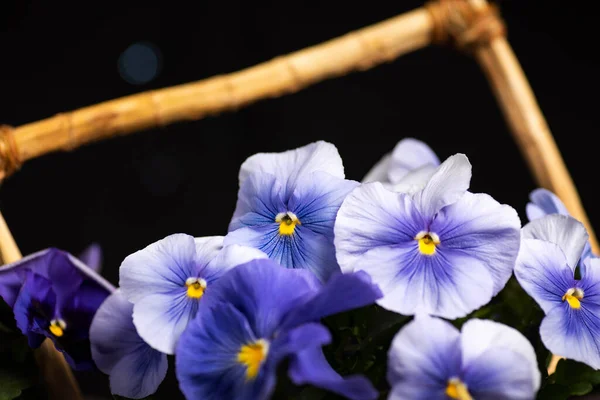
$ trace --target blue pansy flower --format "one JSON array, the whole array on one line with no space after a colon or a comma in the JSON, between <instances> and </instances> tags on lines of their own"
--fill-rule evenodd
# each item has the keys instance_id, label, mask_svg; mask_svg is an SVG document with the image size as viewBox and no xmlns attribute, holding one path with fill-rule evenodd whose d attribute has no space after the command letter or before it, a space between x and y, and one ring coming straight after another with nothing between
<instances>
[{"instance_id":1,"label":"blue pansy flower","mask_svg":"<svg viewBox=\"0 0 600 400\"><path fill-rule=\"evenodd\" d=\"M140 338L133 323L133 305L123 295L119 288L102 303L93 320L90 329L91 352L93 359L100 370L110 376L110 387L113 394L135 399L144 398L154 393L166 375L168 367L167 355L153 349Z\"/></svg>"},{"instance_id":2,"label":"blue pansy flower","mask_svg":"<svg viewBox=\"0 0 600 400\"><path fill-rule=\"evenodd\" d=\"M570 216L570 214L562 201L553 193L546 189L540 188L531 192L530 197L531 202L526 205L526 213L529 220L530 221L552 214L557 214ZM582 255L582 259L590 257L598 257L592 253L590 242L588 241L585 247Z\"/></svg>"},{"instance_id":3,"label":"blue pansy flower","mask_svg":"<svg viewBox=\"0 0 600 400\"><path fill-rule=\"evenodd\" d=\"M176 350L176 371L181 389L187 399L237 399L258 400L270 398L276 382L276 369L284 359L289 358L288 374L292 382L298 385L309 384L329 390L351 399L366 400L377 398L377 393L367 379L358 375L343 378L334 371L325 359L321 347L331 341L329 331L318 322L322 317L373 303L382 293L371 283L367 274L335 274L324 286L309 271L283 268L273 261L264 259L250 262L227 273L214 285L214 289L199 307L198 314L181 337Z\"/></svg>"},{"instance_id":4,"label":"blue pansy flower","mask_svg":"<svg viewBox=\"0 0 600 400\"><path fill-rule=\"evenodd\" d=\"M236 209L229 227L229 232L225 239L226 244L238 244L250 246L261 250L280 264L288 268L299 268L311 270L321 281L326 281L332 273L339 271L333 243L333 227L337 211L344 198L359 183L344 179L344 171L341 158L333 144L319 141L297 149L280 153L261 153L248 158L241 167L239 178L240 186Z\"/></svg>"},{"instance_id":5,"label":"blue pansy flower","mask_svg":"<svg viewBox=\"0 0 600 400\"><path fill-rule=\"evenodd\" d=\"M540 331L541 338L546 347L554 354L585 363L596 369L600 369L600 259L594 258L583 259L580 263L582 253L588 238L587 232L582 224L571 217L557 214L552 214L532 221L522 229L522 242L514 273L522 287L540 306L546 315L541 324ZM580 277L576 278L575 271L578 266Z\"/></svg>"},{"instance_id":6,"label":"blue pansy flower","mask_svg":"<svg viewBox=\"0 0 600 400\"><path fill-rule=\"evenodd\" d=\"M387 378L391 388L388 400L445 400L449 399L468 400L533 400L540 386L541 376L537 366L536 356L533 347L521 333L512 328L493 321L474 319L467 321L460 332L451 324L443 320L423 315L417 315L415 319L404 327L395 337L389 350Z\"/></svg>"},{"instance_id":7,"label":"blue pansy flower","mask_svg":"<svg viewBox=\"0 0 600 400\"><path fill-rule=\"evenodd\" d=\"M173 354L177 340L187 325L189 320L193 318L205 293L211 290L212 284L229 269L255 258L267 258L265 254L255 249L235 245L223 247L223 236L197 238L184 234L173 234L146 247L128 256L123 262L120 268L120 287L124 296L134 305L133 314L133 321L140 336L153 348L167 354Z\"/></svg>"},{"instance_id":8,"label":"blue pansy flower","mask_svg":"<svg viewBox=\"0 0 600 400\"><path fill-rule=\"evenodd\" d=\"M0 271L0 295L13 309L17 326L27 336L29 344L33 349L39 347L46 338L50 338L57 349L63 353L69 365L76 369L88 369L93 367L89 346L89 328L95 312L107 296L113 291L114 287L76 258L63 251L52 248L28 256L19 261L3 267Z\"/></svg>"},{"instance_id":9,"label":"blue pansy flower","mask_svg":"<svg viewBox=\"0 0 600 400\"><path fill-rule=\"evenodd\" d=\"M387 190L378 182L364 184L356 189L346 198L339 211L335 226L335 242L338 262L344 272L365 270L382 289L384 296L378 303L385 308L408 316L419 311L452 319L463 316L485 304L503 288L512 273L520 242L520 221L515 210L509 206L500 204L487 194L474 194L467 191L471 176L471 166L466 156L457 153L438 167L422 189L407 193L400 193Z\"/></svg>"},{"instance_id":10,"label":"blue pansy flower","mask_svg":"<svg viewBox=\"0 0 600 400\"><path fill-rule=\"evenodd\" d=\"M385 155L367 174L363 180L363 183L374 182L380 182L387 188L396 191L406 191L407 186L424 182L429 178L440 164L438 157L428 145L421 141L411 138L407 138L398 142L392 152Z\"/></svg>"}]
</instances>

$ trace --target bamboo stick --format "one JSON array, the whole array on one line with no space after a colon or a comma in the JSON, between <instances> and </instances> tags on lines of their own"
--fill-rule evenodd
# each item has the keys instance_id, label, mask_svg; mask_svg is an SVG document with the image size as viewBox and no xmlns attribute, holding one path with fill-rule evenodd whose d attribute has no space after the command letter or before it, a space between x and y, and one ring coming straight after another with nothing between
<instances>
[{"instance_id":1,"label":"bamboo stick","mask_svg":"<svg viewBox=\"0 0 600 400\"><path fill-rule=\"evenodd\" d=\"M49 396L50 400L81 400L82 396L77 383L71 371L62 354L56 350L51 340L47 338L40 347L34 351L34 356L39 367L41 375L44 380ZM0 253L3 263L11 263L17 261L22 258L21 252L17 246L11 233L1 213L0 214Z\"/></svg>"},{"instance_id":2,"label":"bamboo stick","mask_svg":"<svg viewBox=\"0 0 600 400\"><path fill-rule=\"evenodd\" d=\"M312 47L289 54L241 71L196 82L134 95L102 103L70 112L59 114L53 117L16 128L11 135L15 142L4 145L12 150L16 166L29 159L57 150L68 150L92 141L116 135L128 134L140 130L185 120L194 120L240 107L262 99L276 97L297 91L328 78L341 76L353 71L369 69L376 65L393 60L403 54L426 46L430 43L432 24L430 14L424 9L418 9ZM7 175L12 171L5 169ZM0 165L7 164L6 159Z\"/></svg>"}]
</instances>

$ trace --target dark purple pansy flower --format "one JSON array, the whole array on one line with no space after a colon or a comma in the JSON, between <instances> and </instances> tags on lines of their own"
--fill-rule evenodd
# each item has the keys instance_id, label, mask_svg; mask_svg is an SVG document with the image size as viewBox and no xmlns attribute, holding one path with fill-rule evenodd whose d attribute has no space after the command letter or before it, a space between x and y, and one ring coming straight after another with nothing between
<instances>
[{"instance_id":1,"label":"dark purple pansy flower","mask_svg":"<svg viewBox=\"0 0 600 400\"><path fill-rule=\"evenodd\" d=\"M198 312L180 338L176 350L176 372L183 394L189 399L248 399L259 400L271 398L276 381L277 366L285 359L289 359L288 376L297 385L309 384L329 390L350 399L363 400L376 399L378 394L368 380L361 376L342 377L334 371L325 358L321 347L331 341L330 332L318 321L325 316L371 304L382 295L366 273L334 274L326 284L322 284L311 272L303 269L286 269L270 259L259 259L237 267L226 273L213 286L211 291L199 305Z\"/></svg>"},{"instance_id":2,"label":"dark purple pansy flower","mask_svg":"<svg viewBox=\"0 0 600 400\"><path fill-rule=\"evenodd\" d=\"M54 248L50 248L33 254L0 269L0 295L13 309L18 328L27 336L31 348L39 347L45 338L50 338L57 349L63 353L68 363L75 369L88 369L94 366L90 355L89 328L95 312L107 296L113 291L114 287L90 268L69 253Z\"/></svg>"}]
</instances>

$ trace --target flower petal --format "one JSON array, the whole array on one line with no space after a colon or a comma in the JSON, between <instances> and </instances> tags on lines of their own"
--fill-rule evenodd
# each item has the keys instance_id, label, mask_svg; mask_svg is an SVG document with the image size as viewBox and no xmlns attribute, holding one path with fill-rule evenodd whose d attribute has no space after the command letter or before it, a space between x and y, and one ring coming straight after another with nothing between
<instances>
[{"instance_id":1,"label":"flower petal","mask_svg":"<svg viewBox=\"0 0 600 400\"><path fill-rule=\"evenodd\" d=\"M402 243L415 243L414 238L427 224L415 207L410 196L393 192L384 188L381 183L376 182L361 185L352 191L344 201L338 213L334 228L334 240L337 259L343 272L351 272L359 267L367 265L374 266L375 259L368 254L376 248L388 248L392 250ZM384 282L376 281L379 285Z\"/></svg>"},{"instance_id":2,"label":"flower petal","mask_svg":"<svg viewBox=\"0 0 600 400\"><path fill-rule=\"evenodd\" d=\"M414 194L415 203L422 214L428 217L432 217L441 209L445 206L454 203L465 194L469 187L471 176L471 165L467 157L463 154L457 154L450 157L441 164L425 186L423 190Z\"/></svg>"},{"instance_id":3,"label":"flower petal","mask_svg":"<svg viewBox=\"0 0 600 400\"><path fill-rule=\"evenodd\" d=\"M218 254L206 267L202 272L202 277L208 281L213 281L221 277L223 274L231 269L256 259L263 259L268 258L267 254L255 248L233 244L224 247Z\"/></svg>"},{"instance_id":4,"label":"flower petal","mask_svg":"<svg viewBox=\"0 0 600 400\"><path fill-rule=\"evenodd\" d=\"M502 205L487 194L474 194L467 192L456 202L442 209L430 226L430 231L436 233L442 242L438 247L441 253L452 250L477 259L490 271L494 282L494 296L502 289L512 274L520 244L520 220L515 210L510 206Z\"/></svg>"},{"instance_id":5,"label":"flower petal","mask_svg":"<svg viewBox=\"0 0 600 400\"><path fill-rule=\"evenodd\" d=\"M461 365L461 344L458 330L449 323L440 319L430 317L426 315L417 315L413 321L404 326L394 338L388 353L388 366L387 379L392 389L391 399L399 400L404 399L445 399L445 392L449 379L460 375Z\"/></svg>"},{"instance_id":6,"label":"flower petal","mask_svg":"<svg viewBox=\"0 0 600 400\"><path fill-rule=\"evenodd\" d=\"M121 265L119 273L121 278L119 283L123 293L129 301L135 304L146 297L158 294L170 293L178 290L185 289L185 281L190 277L195 276L196 244L193 237L185 234L173 234L146 247L128 256Z\"/></svg>"},{"instance_id":7,"label":"flower petal","mask_svg":"<svg viewBox=\"0 0 600 400\"><path fill-rule=\"evenodd\" d=\"M350 274L335 274L320 290L311 300L296 308L290 313L286 317L284 325L291 326L297 326L304 323L318 321L325 317L356 308L362 307L373 303L383 295L378 287L372 283L368 274L362 271Z\"/></svg>"},{"instance_id":8,"label":"flower petal","mask_svg":"<svg viewBox=\"0 0 600 400\"><path fill-rule=\"evenodd\" d=\"M395 192L413 194L424 189L427 183L437 170L437 166L431 165L425 165L425 166L409 172L395 184L391 184L390 190Z\"/></svg>"},{"instance_id":9,"label":"flower petal","mask_svg":"<svg viewBox=\"0 0 600 400\"><path fill-rule=\"evenodd\" d=\"M333 144L322 141L318 141L293 150L286 151L281 153L258 153L248 158L242 165L240 169L239 182L241 187L248 176L256 174L267 173L276 176L278 181L282 183L285 189L285 193L291 193L295 186L297 180L305 174L309 174L315 171L323 171L340 178L344 178L344 170L342 160L336 148Z\"/></svg>"},{"instance_id":10,"label":"flower petal","mask_svg":"<svg viewBox=\"0 0 600 400\"><path fill-rule=\"evenodd\" d=\"M435 167L441 164L439 159L429 146L423 142L412 138L407 138L398 142L392 153L392 161L388 173L389 181L396 184L410 172L429 165Z\"/></svg>"},{"instance_id":11,"label":"flower petal","mask_svg":"<svg viewBox=\"0 0 600 400\"><path fill-rule=\"evenodd\" d=\"M493 366L496 362L503 365L491 369L499 371L505 368L513 372L507 372L486 378L484 374L478 375L492 386L493 383L510 386L511 379L514 384L514 389L519 388L519 393L528 393L531 397L514 397L516 398L531 399L540 386L541 376L537 363L536 355L532 345L520 332L513 328L493 321L473 319L466 322L462 328L461 341L463 364L463 368L467 368L470 372L477 373L477 369L487 364ZM493 357L488 353L490 349L497 349L501 352L494 351ZM506 353L508 358L502 357L496 358L501 353ZM517 368L517 364L525 366L524 370ZM514 355L518 355L517 360L520 362L516 363ZM481 390L485 390L485 385L481 385ZM473 398L481 398L475 394Z\"/></svg>"},{"instance_id":12,"label":"flower petal","mask_svg":"<svg viewBox=\"0 0 600 400\"><path fill-rule=\"evenodd\" d=\"M14 304L14 314L17 326L23 334L27 336L29 347L34 348L39 347L48 335L47 330L55 308L55 296L51 289L51 282L42 276L28 270L24 283Z\"/></svg>"},{"instance_id":13,"label":"flower petal","mask_svg":"<svg viewBox=\"0 0 600 400\"><path fill-rule=\"evenodd\" d=\"M362 183L376 182L389 183L388 173L391 163L392 152L390 152L382 157L382 159L375 164L363 178Z\"/></svg>"},{"instance_id":14,"label":"flower petal","mask_svg":"<svg viewBox=\"0 0 600 400\"><path fill-rule=\"evenodd\" d=\"M515 267L515 276L523 288L539 305L547 313L562 302L562 297L567 290L575 286L575 282L571 268L567 265L567 261L562 251L556 244L534 239L523 239Z\"/></svg>"},{"instance_id":15,"label":"flower petal","mask_svg":"<svg viewBox=\"0 0 600 400\"><path fill-rule=\"evenodd\" d=\"M556 214L551 214L528 223L523 229L522 234L523 238L542 240L556 244L563 252L566 257L568 265L574 270L578 263L588 239L588 235L584 226L578 221L572 217Z\"/></svg>"},{"instance_id":16,"label":"flower petal","mask_svg":"<svg viewBox=\"0 0 600 400\"><path fill-rule=\"evenodd\" d=\"M584 297L581 309L572 309L566 302L552 309L543 320L540 327L540 336L545 346L554 354L585 363L595 369L600 369L600 323L599 319L600 311L600 306L586 302Z\"/></svg>"},{"instance_id":17,"label":"flower petal","mask_svg":"<svg viewBox=\"0 0 600 400\"><path fill-rule=\"evenodd\" d=\"M90 337L92 357L100 370L110 376L112 393L129 398L139 399L153 394L164 379L166 375L168 364L166 355L154 350L139 337L132 320L133 304L129 303L119 290L107 298L97 311L90 328Z\"/></svg>"},{"instance_id":18,"label":"flower petal","mask_svg":"<svg viewBox=\"0 0 600 400\"><path fill-rule=\"evenodd\" d=\"M530 221L537 219L549 214L553 214L570 215L568 211L560 199L555 194L548 190L542 188L534 190L530 194L531 203L527 203L526 210L527 216Z\"/></svg>"},{"instance_id":19,"label":"flower petal","mask_svg":"<svg viewBox=\"0 0 600 400\"><path fill-rule=\"evenodd\" d=\"M166 354L174 354L176 344L189 322L196 314L200 300L188 297L185 290L178 292L167 293L158 293L146 296L134 304L133 313L133 322L139 334L145 342L155 349Z\"/></svg>"},{"instance_id":20,"label":"flower petal","mask_svg":"<svg viewBox=\"0 0 600 400\"><path fill-rule=\"evenodd\" d=\"M217 303L208 308L203 307L203 311L191 323L182 336L177 348L175 361L176 365L176 372L181 390L187 399L204 399L208 400L261 398L260 394L272 392L273 388L274 376L267 380L268 375L274 375L276 371L266 370L262 365L257 376L254 380L247 381L245 375L245 366L237 361L237 356L243 346L257 340L248 322L242 313L230 304L222 303Z\"/></svg>"},{"instance_id":21,"label":"flower petal","mask_svg":"<svg viewBox=\"0 0 600 400\"><path fill-rule=\"evenodd\" d=\"M86 248L85 248L78 258L87 266L91 269L96 272L100 272L102 265L102 259L103 259L101 246L97 243L93 243Z\"/></svg>"},{"instance_id":22,"label":"flower petal","mask_svg":"<svg viewBox=\"0 0 600 400\"><path fill-rule=\"evenodd\" d=\"M309 384L332 392L352 400L373 400L377 399L379 394L367 378L363 376L357 375L346 377L340 376L330 365L327 361L321 348L317 347L309 347L293 356L291 359L288 373L293 383L297 385Z\"/></svg>"},{"instance_id":23,"label":"flower petal","mask_svg":"<svg viewBox=\"0 0 600 400\"><path fill-rule=\"evenodd\" d=\"M591 302L600 306L600 259L596 258L586 258L580 265L581 279L577 286L583 289L586 303Z\"/></svg>"},{"instance_id":24,"label":"flower petal","mask_svg":"<svg viewBox=\"0 0 600 400\"><path fill-rule=\"evenodd\" d=\"M224 236L208 236L206 237L199 237L193 238L196 246L196 253L195 257L196 265L200 265L203 266L209 263L217 256L223 247Z\"/></svg>"}]
</instances>

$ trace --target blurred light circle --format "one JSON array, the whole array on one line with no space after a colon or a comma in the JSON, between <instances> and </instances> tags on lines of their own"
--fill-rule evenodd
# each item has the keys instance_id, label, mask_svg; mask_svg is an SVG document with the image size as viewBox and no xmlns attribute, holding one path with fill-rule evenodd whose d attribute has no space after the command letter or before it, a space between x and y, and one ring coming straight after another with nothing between
<instances>
[{"instance_id":1,"label":"blurred light circle","mask_svg":"<svg viewBox=\"0 0 600 400\"><path fill-rule=\"evenodd\" d=\"M137 85L148 83L157 77L160 71L161 65L161 54L159 49L151 43L147 42L138 42L129 46L120 56L118 62L119 73L122 78L129 83Z\"/></svg>"}]
</instances>

